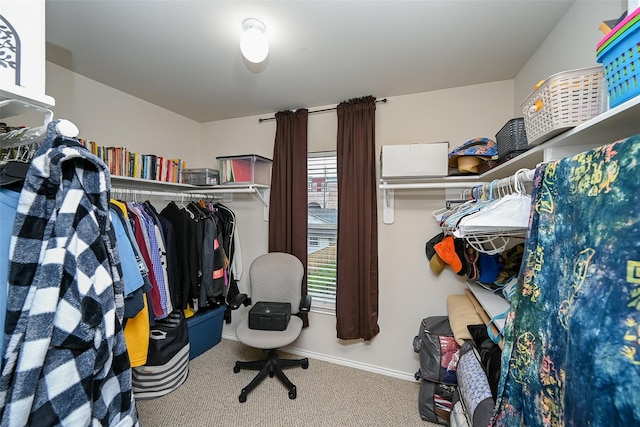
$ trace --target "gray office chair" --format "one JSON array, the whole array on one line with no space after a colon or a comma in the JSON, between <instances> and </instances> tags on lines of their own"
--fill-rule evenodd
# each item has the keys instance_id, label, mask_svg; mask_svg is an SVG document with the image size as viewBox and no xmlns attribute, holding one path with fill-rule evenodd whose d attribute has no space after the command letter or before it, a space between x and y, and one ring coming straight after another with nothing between
<instances>
[{"instance_id":1,"label":"gray office chair","mask_svg":"<svg viewBox=\"0 0 640 427\"><path fill-rule=\"evenodd\" d=\"M294 315L300 312L308 312L310 308L311 298L307 296L301 297L301 289L304 272L303 266L299 259L291 254L276 252L272 252L256 258L250 266L249 274L251 291L251 303L263 302L289 302L291 306L291 317L285 330L279 331L250 329L248 318L243 320L236 328L236 337L242 343L248 346L264 350L267 354L267 359L247 362L237 361L233 369L236 374L242 369L259 370L258 374L247 386L243 388L239 396L239 402L245 402L248 394L268 375L272 378L276 376L289 390L288 395L290 399L295 399L297 395L296 387L283 372L283 368L295 366L300 366L304 369L308 369L308 359L280 359L277 354L277 350L294 342L299 336L302 330L303 322L299 317ZM246 294L240 294L230 305L233 310L243 304L248 305Z\"/></svg>"}]
</instances>

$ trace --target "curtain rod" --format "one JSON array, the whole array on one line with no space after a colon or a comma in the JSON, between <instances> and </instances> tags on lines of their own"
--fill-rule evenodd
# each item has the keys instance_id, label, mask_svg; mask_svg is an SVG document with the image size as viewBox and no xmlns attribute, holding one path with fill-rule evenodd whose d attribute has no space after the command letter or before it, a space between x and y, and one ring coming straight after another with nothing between
<instances>
[{"instance_id":1,"label":"curtain rod","mask_svg":"<svg viewBox=\"0 0 640 427\"><path fill-rule=\"evenodd\" d=\"M309 114L311 114L330 111L335 110L337 109L337 105L336 107L334 107L322 109L317 110L309 111ZM275 117L269 117L267 118L259 118L258 121L260 123L267 121L275 120ZM387 98L382 98L384 99L376 99L375 103L385 103L387 102Z\"/></svg>"}]
</instances>

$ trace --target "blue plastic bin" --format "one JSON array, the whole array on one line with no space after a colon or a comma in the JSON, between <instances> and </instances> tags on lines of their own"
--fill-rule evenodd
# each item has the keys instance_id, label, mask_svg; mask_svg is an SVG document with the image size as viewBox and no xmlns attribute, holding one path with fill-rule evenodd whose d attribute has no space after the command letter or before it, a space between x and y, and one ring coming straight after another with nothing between
<instances>
[{"instance_id":1,"label":"blue plastic bin","mask_svg":"<svg viewBox=\"0 0 640 427\"><path fill-rule=\"evenodd\" d=\"M187 323L189 332L190 348L190 359L193 359L210 349L220 342L223 324L224 314L226 307L222 306L213 310L197 314L187 319Z\"/></svg>"},{"instance_id":2,"label":"blue plastic bin","mask_svg":"<svg viewBox=\"0 0 640 427\"><path fill-rule=\"evenodd\" d=\"M604 72L608 90L609 98L609 106L612 108L640 94L640 20L619 36L597 55L597 61L603 64Z\"/></svg>"}]
</instances>

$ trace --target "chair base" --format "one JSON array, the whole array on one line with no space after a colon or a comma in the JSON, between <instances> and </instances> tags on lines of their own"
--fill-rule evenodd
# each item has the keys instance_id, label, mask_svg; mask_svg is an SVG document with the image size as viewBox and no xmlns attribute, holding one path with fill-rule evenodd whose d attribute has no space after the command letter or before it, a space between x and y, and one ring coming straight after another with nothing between
<instances>
[{"instance_id":1,"label":"chair base","mask_svg":"<svg viewBox=\"0 0 640 427\"><path fill-rule=\"evenodd\" d=\"M297 390L295 385L288 379L282 369L295 366L300 366L304 369L307 369L309 365L308 358L298 359L282 359L278 358L276 349L268 350L268 355L267 359L247 362L237 361L233 369L236 374L242 369L251 370L258 370L260 371L252 381L247 386L243 388L239 396L239 401L242 403L246 402L247 394L253 390L267 375L272 378L275 376L286 386L289 391L288 395L291 400L297 398Z\"/></svg>"}]
</instances>

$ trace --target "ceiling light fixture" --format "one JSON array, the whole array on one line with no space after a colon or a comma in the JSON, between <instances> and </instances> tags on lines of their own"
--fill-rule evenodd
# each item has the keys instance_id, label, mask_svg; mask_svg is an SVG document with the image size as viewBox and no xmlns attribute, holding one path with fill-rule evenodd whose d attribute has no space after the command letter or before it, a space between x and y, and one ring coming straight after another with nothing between
<instances>
[{"instance_id":1,"label":"ceiling light fixture","mask_svg":"<svg viewBox=\"0 0 640 427\"><path fill-rule=\"evenodd\" d=\"M266 59L269 49L265 25L257 19L251 18L244 20L242 24L244 31L240 41L240 48L243 55L247 60L253 63L261 63Z\"/></svg>"}]
</instances>

